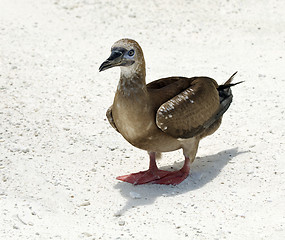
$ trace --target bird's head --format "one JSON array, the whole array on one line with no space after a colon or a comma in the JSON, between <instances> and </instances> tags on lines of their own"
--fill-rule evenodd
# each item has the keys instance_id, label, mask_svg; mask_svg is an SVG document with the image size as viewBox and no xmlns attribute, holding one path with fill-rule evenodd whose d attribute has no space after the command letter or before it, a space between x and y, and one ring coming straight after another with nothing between
<instances>
[{"instance_id":1,"label":"bird's head","mask_svg":"<svg viewBox=\"0 0 285 240\"><path fill-rule=\"evenodd\" d=\"M122 39L114 43L111 49L111 54L107 60L103 62L99 68L100 72L116 66L120 66L124 68L133 68L138 66L142 64L144 65L144 59L142 50L138 43L136 41L129 39Z\"/></svg>"}]
</instances>

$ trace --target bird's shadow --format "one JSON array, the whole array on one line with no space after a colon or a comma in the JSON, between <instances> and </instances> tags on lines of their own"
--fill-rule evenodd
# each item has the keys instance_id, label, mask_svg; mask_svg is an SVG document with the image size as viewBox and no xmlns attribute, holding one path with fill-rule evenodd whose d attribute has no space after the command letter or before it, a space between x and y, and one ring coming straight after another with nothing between
<instances>
[{"instance_id":1,"label":"bird's shadow","mask_svg":"<svg viewBox=\"0 0 285 240\"><path fill-rule=\"evenodd\" d=\"M119 182L115 185L114 189L119 189L122 196L127 199L126 205L115 214L118 216L122 215L131 208L142 205L147 205L151 204L155 202L156 198L161 197L168 197L177 195L181 194L198 189L210 182L216 177L217 177L225 165L236 156L245 152L238 151L238 148L229 149L229 150L222 151L216 154L199 158L196 159L191 168L191 172L187 179L177 186L167 185L148 184L142 185L134 185L127 183L123 182ZM167 166L163 169L170 169L171 166Z\"/></svg>"}]
</instances>

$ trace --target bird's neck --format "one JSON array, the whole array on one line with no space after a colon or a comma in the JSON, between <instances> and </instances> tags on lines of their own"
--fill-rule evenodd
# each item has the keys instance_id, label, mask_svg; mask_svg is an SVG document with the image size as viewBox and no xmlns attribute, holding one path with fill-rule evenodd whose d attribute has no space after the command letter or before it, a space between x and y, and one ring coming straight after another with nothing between
<instances>
[{"instance_id":1,"label":"bird's neck","mask_svg":"<svg viewBox=\"0 0 285 240\"><path fill-rule=\"evenodd\" d=\"M122 66L121 71L120 80L117 88L117 92L126 96L139 95L143 94L147 94L146 88L145 75L145 67L144 63L139 63L141 64L135 64L131 66L126 67Z\"/></svg>"}]
</instances>

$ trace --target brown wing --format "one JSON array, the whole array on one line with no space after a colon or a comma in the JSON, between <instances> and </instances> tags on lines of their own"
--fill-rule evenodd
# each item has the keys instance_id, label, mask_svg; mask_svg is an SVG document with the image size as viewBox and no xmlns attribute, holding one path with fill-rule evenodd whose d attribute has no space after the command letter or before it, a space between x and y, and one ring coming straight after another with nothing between
<instances>
[{"instance_id":1,"label":"brown wing","mask_svg":"<svg viewBox=\"0 0 285 240\"><path fill-rule=\"evenodd\" d=\"M219 96L217 89L217 83L213 79L205 77L198 77L187 80L190 81L190 86L178 93L159 107L156 116L156 124L161 130L170 135L177 138L189 138L198 134L207 126L212 122L212 120L219 110L220 105Z\"/></svg>"},{"instance_id":2,"label":"brown wing","mask_svg":"<svg viewBox=\"0 0 285 240\"><path fill-rule=\"evenodd\" d=\"M115 124L112 114L112 104L108 109L106 113L106 116L110 124L115 130L119 132Z\"/></svg>"},{"instance_id":3,"label":"brown wing","mask_svg":"<svg viewBox=\"0 0 285 240\"><path fill-rule=\"evenodd\" d=\"M148 84L147 85L147 89L149 93L153 103L157 108L157 109L163 104L191 86L191 84L197 77L190 78L182 77L170 77L166 78L163 78L152 82Z\"/></svg>"},{"instance_id":4,"label":"brown wing","mask_svg":"<svg viewBox=\"0 0 285 240\"><path fill-rule=\"evenodd\" d=\"M148 90L153 89L160 89L168 86L172 84L177 83L181 84L182 81L188 81L192 78L180 77L168 77L166 78L162 78L149 83L147 86Z\"/></svg>"}]
</instances>

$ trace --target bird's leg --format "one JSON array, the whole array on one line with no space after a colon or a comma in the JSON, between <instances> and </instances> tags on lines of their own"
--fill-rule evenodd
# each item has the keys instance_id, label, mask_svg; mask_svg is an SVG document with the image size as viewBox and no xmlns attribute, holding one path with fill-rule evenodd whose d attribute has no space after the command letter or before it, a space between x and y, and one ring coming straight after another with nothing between
<instances>
[{"instance_id":1,"label":"bird's leg","mask_svg":"<svg viewBox=\"0 0 285 240\"><path fill-rule=\"evenodd\" d=\"M186 143L183 147L183 152L185 159L184 165L183 166L180 170L171 172L166 176L161 179L156 180L151 183L159 184L163 184L167 185L171 184L172 185L176 185L180 183L184 180L186 179L189 174L190 170L190 165L194 160L197 152L199 141L198 139L194 138L193 139Z\"/></svg>"},{"instance_id":2,"label":"bird's leg","mask_svg":"<svg viewBox=\"0 0 285 240\"><path fill-rule=\"evenodd\" d=\"M117 179L123 181L131 183L136 185L140 184L151 183L149 182L154 183L154 181L161 179L169 174L169 172L167 171L159 170L156 163L155 156L155 152L149 152L150 160L149 169L145 171L143 171L136 173L131 174L117 177Z\"/></svg>"},{"instance_id":3,"label":"bird's leg","mask_svg":"<svg viewBox=\"0 0 285 240\"><path fill-rule=\"evenodd\" d=\"M176 185L180 183L184 180L186 179L189 174L190 170L190 158L185 156L185 161L183 166L180 170L171 172L169 171L167 175L159 179L152 181L151 183L157 184L172 185Z\"/></svg>"},{"instance_id":4,"label":"bird's leg","mask_svg":"<svg viewBox=\"0 0 285 240\"><path fill-rule=\"evenodd\" d=\"M169 171L159 170L156 163L155 158L155 153L150 151L149 156L150 156L150 160L149 169L145 171L117 177L117 179L123 181L131 183L136 185L149 183L156 184L172 185L176 185L180 183L184 180L186 179L189 174L190 170L190 158L185 156L185 161L183 166L180 170L176 171Z\"/></svg>"}]
</instances>

